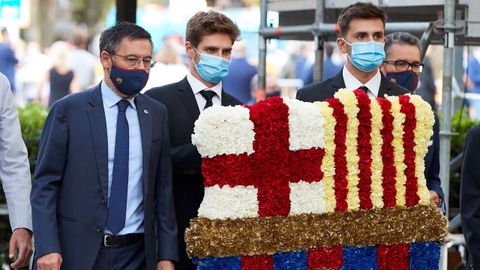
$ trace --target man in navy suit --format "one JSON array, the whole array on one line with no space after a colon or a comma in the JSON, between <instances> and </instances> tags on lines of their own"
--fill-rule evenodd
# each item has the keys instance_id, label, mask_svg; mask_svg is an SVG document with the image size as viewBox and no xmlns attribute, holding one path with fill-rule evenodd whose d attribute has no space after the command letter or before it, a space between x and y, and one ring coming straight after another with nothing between
<instances>
[{"instance_id":1,"label":"man in navy suit","mask_svg":"<svg viewBox=\"0 0 480 270\"><path fill-rule=\"evenodd\" d=\"M381 67L387 78L393 83L399 84L412 92L416 90L419 79L419 75L423 68L421 61L421 47L420 42L417 37L405 32L396 32L386 36L385 50L386 54L385 60ZM439 161L439 136L438 117L435 115L434 131L433 136L428 147L428 151L425 160L425 176L430 194L430 201L438 206L443 202L444 196L439 175L440 164Z\"/></svg>"},{"instance_id":2,"label":"man in navy suit","mask_svg":"<svg viewBox=\"0 0 480 270\"><path fill-rule=\"evenodd\" d=\"M173 269L172 261L177 259L177 231L172 192L170 148L167 115L165 106L139 93L147 81L152 61L152 42L150 34L135 24L123 22L111 27L102 33L100 40L100 59L105 74L103 82L88 91L68 96L54 103L48 116L43 130L31 197L35 243L35 268L52 270L57 269L79 270L92 269L106 270L111 269Z\"/></svg>"},{"instance_id":3,"label":"man in navy suit","mask_svg":"<svg viewBox=\"0 0 480 270\"><path fill-rule=\"evenodd\" d=\"M479 149L480 141L480 126L475 126L468 131L465 141L464 153L461 177L460 200L460 208L463 231L469 252L469 256L467 264L467 269L480 269L480 195L480 153Z\"/></svg>"},{"instance_id":4,"label":"man in navy suit","mask_svg":"<svg viewBox=\"0 0 480 270\"><path fill-rule=\"evenodd\" d=\"M191 138L195 122L198 118L200 113L206 108L213 105L239 105L239 101L224 91L221 80L229 73L229 63L233 45L239 34L239 29L229 18L222 14L214 11L199 12L192 17L187 24L185 49L189 60L189 74L179 82L149 90L145 94L166 105L170 121L170 141L173 169L173 184L175 208L179 232L178 237L180 261L175 265L175 269L185 270L196 269L186 254L186 246L184 238L184 233L191 219L197 216L197 212L204 195L203 178L201 172L201 158L196 148L192 143Z\"/></svg>"},{"instance_id":5,"label":"man in navy suit","mask_svg":"<svg viewBox=\"0 0 480 270\"><path fill-rule=\"evenodd\" d=\"M338 74L333 77L320 82L311 84L300 89L297 93L296 98L300 100L309 102L320 101L333 97L338 90L344 88L353 90L363 87L370 97L380 97L398 95L409 93L409 91L402 87L392 83L383 76L378 68L384 59L385 55L384 49L385 37L384 38L386 17L385 12L374 5L370 3L362 3L358 2L343 9L338 19L338 23L341 37L337 39L337 45L340 51L348 56L345 66Z\"/></svg>"}]
</instances>

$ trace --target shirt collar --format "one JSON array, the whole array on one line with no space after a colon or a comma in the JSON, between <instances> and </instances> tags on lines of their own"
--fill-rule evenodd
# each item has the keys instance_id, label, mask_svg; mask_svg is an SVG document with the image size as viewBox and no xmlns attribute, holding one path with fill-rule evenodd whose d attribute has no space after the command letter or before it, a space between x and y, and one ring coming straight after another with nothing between
<instances>
[{"instance_id":1,"label":"shirt collar","mask_svg":"<svg viewBox=\"0 0 480 270\"><path fill-rule=\"evenodd\" d=\"M111 108L117 104L122 98L115 93L104 81L102 81L101 86L101 92L103 103L107 108ZM133 98L126 99L130 104L134 110L136 110L136 106L134 101L135 97L131 97Z\"/></svg>"},{"instance_id":2,"label":"shirt collar","mask_svg":"<svg viewBox=\"0 0 480 270\"><path fill-rule=\"evenodd\" d=\"M379 69L377 69L377 71L373 77L367 82L363 84L349 72L346 66L344 66L343 71L343 78L347 89L355 90L362 86L366 86L375 96L376 97L378 97L379 90L381 82L381 75Z\"/></svg>"},{"instance_id":3,"label":"shirt collar","mask_svg":"<svg viewBox=\"0 0 480 270\"><path fill-rule=\"evenodd\" d=\"M217 94L218 97L221 97L222 86L222 82L220 82L214 86L209 88L205 84L195 77L190 73L187 74L187 79L191 87L194 94L195 95L199 93L201 91L207 89L209 89L213 91Z\"/></svg>"}]
</instances>

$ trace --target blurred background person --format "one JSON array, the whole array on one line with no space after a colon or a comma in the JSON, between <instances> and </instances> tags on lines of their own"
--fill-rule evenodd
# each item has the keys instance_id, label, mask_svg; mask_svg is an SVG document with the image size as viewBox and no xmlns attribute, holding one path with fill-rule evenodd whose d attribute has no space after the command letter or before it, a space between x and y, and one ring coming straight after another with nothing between
<instances>
[{"instance_id":1,"label":"blurred background person","mask_svg":"<svg viewBox=\"0 0 480 270\"><path fill-rule=\"evenodd\" d=\"M324 45L324 54L323 75L322 79L326 79L330 78L334 76L341 70L343 66L343 62L340 56L335 51L335 46L331 43L326 42ZM305 86L306 85L313 83L314 63L307 63L307 67L302 75L302 79ZM334 58L334 51L337 56L338 57Z\"/></svg>"},{"instance_id":2,"label":"blurred background person","mask_svg":"<svg viewBox=\"0 0 480 270\"><path fill-rule=\"evenodd\" d=\"M2 38L2 42L0 42L0 73L3 73L7 78L11 86L11 90L14 92L16 91L15 82L15 70L16 66L19 62L15 55L12 45L10 41L8 30L5 28L1 29Z\"/></svg>"},{"instance_id":3,"label":"blurred background person","mask_svg":"<svg viewBox=\"0 0 480 270\"><path fill-rule=\"evenodd\" d=\"M146 85L142 90L145 91L151 88L165 85L176 82L184 78L188 74L188 69L183 62L182 58L177 48L172 40L165 40L163 47L159 50L155 56L155 61L157 61L154 66L150 69L150 73L148 81Z\"/></svg>"},{"instance_id":4,"label":"blurred background person","mask_svg":"<svg viewBox=\"0 0 480 270\"><path fill-rule=\"evenodd\" d=\"M49 54L52 60L53 66L45 75L42 81L38 84L37 91L37 100L44 104L46 103L43 99L43 93L45 84L49 83L50 92L48 96L48 108L56 101L62 98L70 93L74 93L80 91L80 89L75 74L67 65L68 44L63 41L58 41L53 43L49 50Z\"/></svg>"},{"instance_id":5,"label":"blurred background person","mask_svg":"<svg viewBox=\"0 0 480 270\"><path fill-rule=\"evenodd\" d=\"M248 62L246 55L246 44L241 41L237 41L233 47L232 58L230 62L229 70L229 74L223 79L223 86L226 92L227 92L245 104L249 103L252 99L252 78L256 75L257 71L256 67Z\"/></svg>"},{"instance_id":6,"label":"blurred background person","mask_svg":"<svg viewBox=\"0 0 480 270\"><path fill-rule=\"evenodd\" d=\"M43 53L38 42L33 41L26 44L25 55L23 60L23 64L18 67L16 71L16 77L17 89L15 96L19 106L23 106L24 104L37 100L37 86L42 80L45 73L52 67L51 59L47 55Z\"/></svg>"},{"instance_id":7,"label":"blurred background person","mask_svg":"<svg viewBox=\"0 0 480 270\"><path fill-rule=\"evenodd\" d=\"M69 41L72 48L68 51L67 64L69 69L73 71L78 81L78 86L81 91L88 89L96 83L96 70L99 65L99 63L94 55L88 51L86 49L88 45L88 37L86 33L80 32L76 32L70 37Z\"/></svg>"},{"instance_id":8,"label":"blurred background person","mask_svg":"<svg viewBox=\"0 0 480 270\"><path fill-rule=\"evenodd\" d=\"M469 56L468 61L468 66L467 70L466 79L467 92L477 94L478 98L468 100L469 108L469 113L471 118L480 119L480 48L475 48L472 55Z\"/></svg>"}]
</instances>

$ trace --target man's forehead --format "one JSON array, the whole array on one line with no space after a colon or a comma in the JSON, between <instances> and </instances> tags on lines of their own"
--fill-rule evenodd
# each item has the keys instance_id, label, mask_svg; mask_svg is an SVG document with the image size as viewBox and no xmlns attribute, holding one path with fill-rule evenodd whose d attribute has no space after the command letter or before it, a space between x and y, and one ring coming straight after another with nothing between
<instances>
[{"instance_id":1,"label":"man's forehead","mask_svg":"<svg viewBox=\"0 0 480 270\"><path fill-rule=\"evenodd\" d=\"M350 21L348 31L349 34L358 33L384 33L385 31L383 22L381 19L377 18L366 19L358 18L359 19L354 19Z\"/></svg>"},{"instance_id":2,"label":"man's forehead","mask_svg":"<svg viewBox=\"0 0 480 270\"><path fill-rule=\"evenodd\" d=\"M152 46L149 40L147 39L132 39L127 37L122 39L119 45L118 50L117 52L121 52L121 51L127 54L132 54L139 53L146 54L144 53L151 54L152 52Z\"/></svg>"}]
</instances>

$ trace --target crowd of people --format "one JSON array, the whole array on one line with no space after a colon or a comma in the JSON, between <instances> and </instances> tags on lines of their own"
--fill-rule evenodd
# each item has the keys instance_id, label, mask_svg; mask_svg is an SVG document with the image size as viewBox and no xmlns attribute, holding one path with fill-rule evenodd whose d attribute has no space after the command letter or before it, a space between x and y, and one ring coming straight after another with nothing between
<instances>
[{"instance_id":1,"label":"crowd of people","mask_svg":"<svg viewBox=\"0 0 480 270\"><path fill-rule=\"evenodd\" d=\"M75 34L68 42L60 41L53 43L46 58L39 58L38 47L32 47L38 60L50 58L51 65L43 65L43 74L32 83L25 82L15 89L15 66L19 64L6 32L2 31L4 39L0 47L0 63L4 75L0 76L0 175L6 196L13 234L10 243L10 256L19 255L11 266L15 268L27 265L34 249L33 269L174 269L187 270L196 268L186 253L184 233L191 219L195 217L204 194L201 158L191 139L195 122L204 109L211 107L254 103L256 68L246 59L245 44L239 43L240 29L231 19L218 11L197 12L187 23L183 58L179 51L179 40L170 40L154 55L152 37L146 30L134 23L120 22L102 32L99 41L99 59L86 50L86 38ZM421 57L422 48L417 37L405 32L385 34L386 12L371 3L357 3L344 8L338 18L339 36L335 44L327 44L323 78L322 82L313 82L313 63L308 61L308 55L300 53L292 58L284 73L303 81L305 85L296 94L297 99L307 102L323 101L334 96L339 89L362 89L372 98L407 94L416 92L424 67ZM472 255L469 262L474 268L480 268L479 184L480 176L476 167L480 159L475 149L480 136L477 127L467 136L462 184L462 216L467 243ZM22 140L14 98L20 91L26 100L48 105L50 109L42 134L35 172L31 181L26 148ZM425 175L431 203L443 210L444 198L439 176L439 135L437 118L425 161ZM36 245L32 248L32 234ZM48 82L49 91L44 90Z\"/></svg>"}]
</instances>

